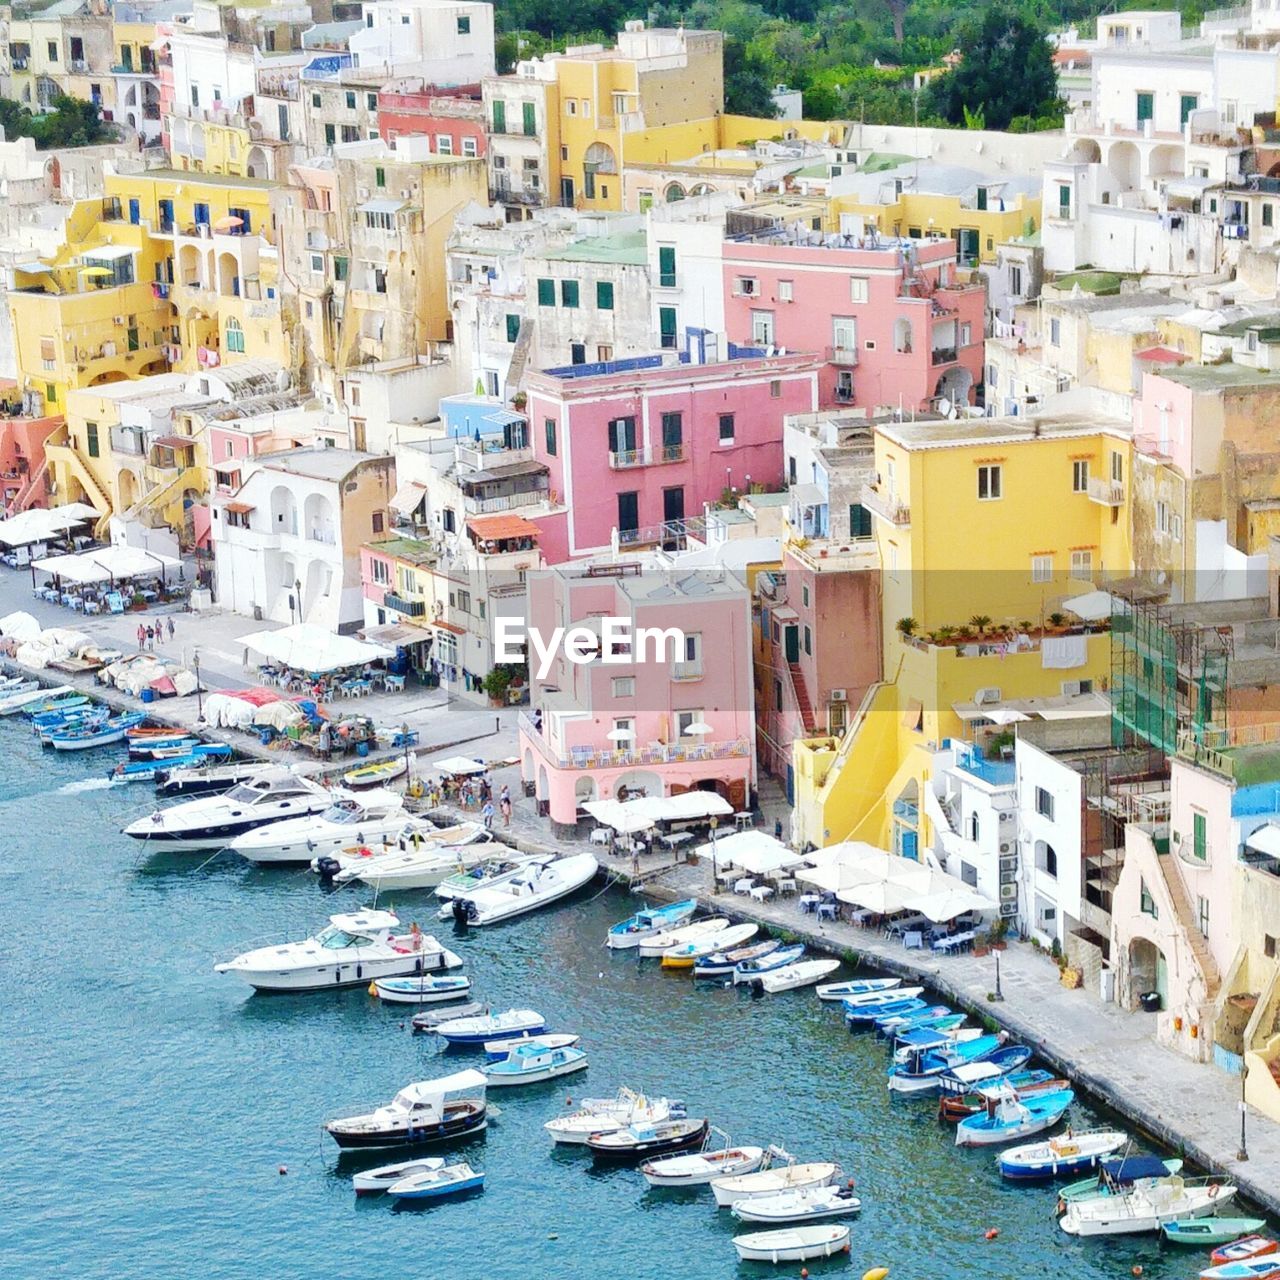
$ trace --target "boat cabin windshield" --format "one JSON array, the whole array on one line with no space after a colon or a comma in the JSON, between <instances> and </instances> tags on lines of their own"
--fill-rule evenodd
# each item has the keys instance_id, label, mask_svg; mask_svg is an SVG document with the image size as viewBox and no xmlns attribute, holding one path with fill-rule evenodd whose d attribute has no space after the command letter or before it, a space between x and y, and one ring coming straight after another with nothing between
<instances>
[{"instance_id":1,"label":"boat cabin windshield","mask_svg":"<svg viewBox=\"0 0 1280 1280\"><path fill-rule=\"evenodd\" d=\"M353 824L362 820L364 816L362 809L356 802L349 800L343 800L337 802L326 811L323 818L327 821L336 824Z\"/></svg>"},{"instance_id":2,"label":"boat cabin windshield","mask_svg":"<svg viewBox=\"0 0 1280 1280\"><path fill-rule=\"evenodd\" d=\"M316 940L320 946L332 950L339 950L362 945L370 945L370 938L351 934L337 927L331 925L325 929L317 936Z\"/></svg>"}]
</instances>

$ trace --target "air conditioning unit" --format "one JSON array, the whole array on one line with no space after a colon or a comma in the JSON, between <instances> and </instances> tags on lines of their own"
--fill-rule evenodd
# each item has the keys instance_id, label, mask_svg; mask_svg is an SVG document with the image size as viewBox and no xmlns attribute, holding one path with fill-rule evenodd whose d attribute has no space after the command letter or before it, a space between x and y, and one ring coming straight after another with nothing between
<instances>
[{"instance_id":1,"label":"air conditioning unit","mask_svg":"<svg viewBox=\"0 0 1280 1280\"><path fill-rule=\"evenodd\" d=\"M1013 821L1017 815L1012 811L999 812L998 819L1002 823Z\"/></svg>"},{"instance_id":2,"label":"air conditioning unit","mask_svg":"<svg viewBox=\"0 0 1280 1280\"><path fill-rule=\"evenodd\" d=\"M1000 898L1001 902L1017 901L1017 888L1016 884L1002 884L1000 887Z\"/></svg>"},{"instance_id":3,"label":"air conditioning unit","mask_svg":"<svg viewBox=\"0 0 1280 1280\"><path fill-rule=\"evenodd\" d=\"M1000 916L1005 918L1016 916L1017 912L1017 907L1016 902L1008 902L1000 904Z\"/></svg>"},{"instance_id":4,"label":"air conditioning unit","mask_svg":"<svg viewBox=\"0 0 1280 1280\"><path fill-rule=\"evenodd\" d=\"M978 689L975 693L974 698L974 702L979 705L984 705L1001 701L1001 689L998 687L984 687Z\"/></svg>"},{"instance_id":5,"label":"air conditioning unit","mask_svg":"<svg viewBox=\"0 0 1280 1280\"><path fill-rule=\"evenodd\" d=\"M1018 861L1016 857L1001 857L999 860L999 867L1002 877L1007 873L1011 875L1016 873Z\"/></svg>"},{"instance_id":6,"label":"air conditioning unit","mask_svg":"<svg viewBox=\"0 0 1280 1280\"><path fill-rule=\"evenodd\" d=\"M123 328L128 327L126 323L126 317L118 315L113 318L113 322L116 327Z\"/></svg>"},{"instance_id":7,"label":"air conditioning unit","mask_svg":"<svg viewBox=\"0 0 1280 1280\"><path fill-rule=\"evenodd\" d=\"M1016 881L1017 875L1016 868L1006 869L1002 867L999 874L999 881L1001 885L1012 884Z\"/></svg>"},{"instance_id":8,"label":"air conditioning unit","mask_svg":"<svg viewBox=\"0 0 1280 1280\"><path fill-rule=\"evenodd\" d=\"M1011 853L1013 848L1012 842L1008 841L1002 841L999 846L999 850L1002 855L1007 855Z\"/></svg>"},{"instance_id":9,"label":"air conditioning unit","mask_svg":"<svg viewBox=\"0 0 1280 1280\"><path fill-rule=\"evenodd\" d=\"M847 692L845 688L831 689L830 700L833 702L843 702L847 701Z\"/></svg>"}]
</instances>

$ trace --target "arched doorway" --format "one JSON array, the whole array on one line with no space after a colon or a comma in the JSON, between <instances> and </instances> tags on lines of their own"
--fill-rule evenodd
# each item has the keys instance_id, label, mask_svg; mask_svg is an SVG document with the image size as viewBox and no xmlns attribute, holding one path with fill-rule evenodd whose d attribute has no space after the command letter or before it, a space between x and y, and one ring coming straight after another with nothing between
<instances>
[{"instance_id":1,"label":"arched doorway","mask_svg":"<svg viewBox=\"0 0 1280 1280\"><path fill-rule=\"evenodd\" d=\"M118 478L119 512L127 512L137 502L139 494L139 488L137 480L133 472L122 468L119 473Z\"/></svg>"},{"instance_id":2,"label":"arched doorway","mask_svg":"<svg viewBox=\"0 0 1280 1280\"><path fill-rule=\"evenodd\" d=\"M613 783L613 798L622 801L644 797L663 797L665 792L662 778L654 772L642 770L630 770L616 777Z\"/></svg>"},{"instance_id":3,"label":"arched doorway","mask_svg":"<svg viewBox=\"0 0 1280 1280\"><path fill-rule=\"evenodd\" d=\"M1128 956L1128 993L1130 1007L1136 1007L1144 994L1154 991L1159 995L1161 1008L1166 1006L1168 993L1167 966L1164 954L1154 943L1144 938L1136 937L1129 943Z\"/></svg>"},{"instance_id":4,"label":"arched doorway","mask_svg":"<svg viewBox=\"0 0 1280 1280\"><path fill-rule=\"evenodd\" d=\"M686 197L686 192L684 187L680 183L672 182L665 190L664 197L666 202L671 203L682 200Z\"/></svg>"},{"instance_id":5,"label":"arched doorway","mask_svg":"<svg viewBox=\"0 0 1280 1280\"><path fill-rule=\"evenodd\" d=\"M268 155L265 149L256 145L250 148L247 157L247 174L250 178L267 179L271 177Z\"/></svg>"},{"instance_id":6,"label":"arched doorway","mask_svg":"<svg viewBox=\"0 0 1280 1280\"><path fill-rule=\"evenodd\" d=\"M575 780L575 805L579 808L586 803L597 799L597 789L595 779L589 776L582 776Z\"/></svg>"},{"instance_id":7,"label":"arched doorway","mask_svg":"<svg viewBox=\"0 0 1280 1280\"><path fill-rule=\"evenodd\" d=\"M967 405L973 384L973 374L964 366L954 366L946 371L938 381L935 395L939 398L946 398L954 406Z\"/></svg>"},{"instance_id":8,"label":"arched doorway","mask_svg":"<svg viewBox=\"0 0 1280 1280\"><path fill-rule=\"evenodd\" d=\"M1137 147L1133 142L1123 141L1113 144L1107 156L1107 165L1120 191L1136 190L1140 184L1140 155Z\"/></svg>"}]
</instances>

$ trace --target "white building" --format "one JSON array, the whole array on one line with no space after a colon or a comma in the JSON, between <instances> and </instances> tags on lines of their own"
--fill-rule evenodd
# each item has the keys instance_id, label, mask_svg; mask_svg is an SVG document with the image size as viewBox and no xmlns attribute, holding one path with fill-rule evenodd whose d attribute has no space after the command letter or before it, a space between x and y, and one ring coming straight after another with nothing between
<instances>
[{"instance_id":1,"label":"white building","mask_svg":"<svg viewBox=\"0 0 1280 1280\"><path fill-rule=\"evenodd\" d=\"M429 84L443 86L479 84L482 79L495 74L493 5L472 0L378 0L362 5L364 28L350 35L349 46L357 71L412 71Z\"/></svg>"}]
</instances>

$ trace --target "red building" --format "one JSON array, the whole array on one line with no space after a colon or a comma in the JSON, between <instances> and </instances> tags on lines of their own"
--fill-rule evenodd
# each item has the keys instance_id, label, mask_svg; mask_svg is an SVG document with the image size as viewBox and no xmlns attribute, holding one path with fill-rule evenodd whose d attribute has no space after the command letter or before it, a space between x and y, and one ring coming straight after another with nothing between
<instances>
[{"instance_id":1,"label":"red building","mask_svg":"<svg viewBox=\"0 0 1280 1280\"><path fill-rule=\"evenodd\" d=\"M399 136L425 135L431 138L431 151L435 154L484 157L486 153L486 130L479 84L445 87L428 85L420 79L403 79L389 83L378 93L378 124L381 137L390 145Z\"/></svg>"},{"instance_id":2,"label":"red building","mask_svg":"<svg viewBox=\"0 0 1280 1280\"><path fill-rule=\"evenodd\" d=\"M27 509L48 506L49 477L44 448L46 441L64 424L61 416L28 416L23 413L16 383L8 379L0 379L0 514L10 516Z\"/></svg>"}]
</instances>

